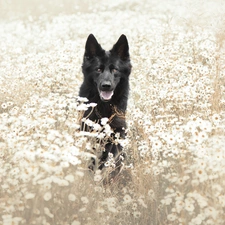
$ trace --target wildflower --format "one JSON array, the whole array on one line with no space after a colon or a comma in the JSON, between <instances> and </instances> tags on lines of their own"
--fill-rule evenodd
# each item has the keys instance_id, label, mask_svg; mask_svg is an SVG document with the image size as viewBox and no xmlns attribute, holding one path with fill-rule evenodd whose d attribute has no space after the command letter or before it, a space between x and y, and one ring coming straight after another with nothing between
<instances>
[{"instance_id":1,"label":"wildflower","mask_svg":"<svg viewBox=\"0 0 225 225\"><path fill-rule=\"evenodd\" d=\"M79 148L76 147L76 146L72 146L69 148L69 152L70 151L72 155L77 156L81 153L79 153Z\"/></svg>"},{"instance_id":2,"label":"wildflower","mask_svg":"<svg viewBox=\"0 0 225 225\"><path fill-rule=\"evenodd\" d=\"M52 196L51 192L46 192L43 197L45 201L49 201L52 197Z\"/></svg>"},{"instance_id":3,"label":"wildflower","mask_svg":"<svg viewBox=\"0 0 225 225\"><path fill-rule=\"evenodd\" d=\"M201 225L204 219L205 219L203 215L201 214L199 214L199 215L191 220L191 224L196 225Z\"/></svg>"},{"instance_id":4,"label":"wildflower","mask_svg":"<svg viewBox=\"0 0 225 225\"><path fill-rule=\"evenodd\" d=\"M206 208L204 207L208 206L208 204L207 199L203 196L199 194L196 194L198 195L194 198L197 200L198 204L200 207L201 208Z\"/></svg>"},{"instance_id":5,"label":"wildflower","mask_svg":"<svg viewBox=\"0 0 225 225\"><path fill-rule=\"evenodd\" d=\"M192 133L196 131L196 123L193 121L189 121L184 128L185 128L186 131Z\"/></svg>"},{"instance_id":6,"label":"wildflower","mask_svg":"<svg viewBox=\"0 0 225 225\"><path fill-rule=\"evenodd\" d=\"M96 212L101 214L105 212L105 210L101 208L98 207L96 210Z\"/></svg>"},{"instance_id":7,"label":"wildflower","mask_svg":"<svg viewBox=\"0 0 225 225\"><path fill-rule=\"evenodd\" d=\"M1 106L2 109L6 109L8 107L7 104L8 103L2 103Z\"/></svg>"},{"instance_id":8,"label":"wildflower","mask_svg":"<svg viewBox=\"0 0 225 225\"><path fill-rule=\"evenodd\" d=\"M148 197L149 195L150 199L155 199L155 193L151 188L148 192Z\"/></svg>"},{"instance_id":9,"label":"wildflower","mask_svg":"<svg viewBox=\"0 0 225 225\"><path fill-rule=\"evenodd\" d=\"M108 120L108 118L101 118L101 125L105 126L107 124Z\"/></svg>"},{"instance_id":10,"label":"wildflower","mask_svg":"<svg viewBox=\"0 0 225 225\"><path fill-rule=\"evenodd\" d=\"M44 208L44 213L51 218L55 217L54 216L50 211L49 208L45 207Z\"/></svg>"},{"instance_id":11,"label":"wildflower","mask_svg":"<svg viewBox=\"0 0 225 225\"><path fill-rule=\"evenodd\" d=\"M96 123L94 125L93 123L93 127L92 125L94 131L101 131L102 128L100 124Z\"/></svg>"},{"instance_id":12,"label":"wildflower","mask_svg":"<svg viewBox=\"0 0 225 225\"><path fill-rule=\"evenodd\" d=\"M79 175L77 176L83 177L84 175L85 174L81 171L76 171L76 175Z\"/></svg>"},{"instance_id":13,"label":"wildflower","mask_svg":"<svg viewBox=\"0 0 225 225\"><path fill-rule=\"evenodd\" d=\"M191 198L186 198L185 201L185 208L189 213L190 211L190 213L194 211L195 207L194 206L194 200Z\"/></svg>"},{"instance_id":14,"label":"wildflower","mask_svg":"<svg viewBox=\"0 0 225 225\"><path fill-rule=\"evenodd\" d=\"M204 171L206 170L198 169L197 169L195 173L197 177L198 177L200 182L203 182L207 180L208 178L208 176L206 172Z\"/></svg>"},{"instance_id":15,"label":"wildflower","mask_svg":"<svg viewBox=\"0 0 225 225\"><path fill-rule=\"evenodd\" d=\"M139 218L141 216L141 212L137 211L135 211L134 210L133 215L135 218Z\"/></svg>"},{"instance_id":16,"label":"wildflower","mask_svg":"<svg viewBox=\"0 0 225 225\"><path fill-rule=\"evenodd\" d=\"M76 200L76 196L73 194L69 194L68 196L68 200L71 201L75 201Z\"/></svg>"},{"instance_id":17,"label":"wildflower","mask_svg":"<svg viewBox=\"0 0 225 225\"><path fill-rule=\"evenodd\" d=\"M34 198L36 194L32 193L27 193L25 196L26 199L33 199Z\"/></svg>"},{"instance_id":18,"label":"wildflower","mask_svg":"<svg viewBox=\"0 0 225 225\"><path fill-rule=\"evenodd\" d=\"M89 119L83 118L82 121L83 122L87 125L91 127L95 124L94 123L93 121Z\"/></svg>"},{"instance_id":19,"label":"wildflower","mask_svg":"<svg viewBox=\"0 0 225 225\"><path fill-rule=\"evenodd\" d=\"M107 136L110 136L113 132L109 124L106 124L104 127L105 130L104 131Z\"/></svg>"},{"instance_id":20,"label":"wildflower","mask_svg":"<svg viewBox=\"0 0 225 225\"><path fill-rule=\"evenodd\" d=\"M218 162L222 160L224 160L224 154L225 154L223 150L219 149L216 149L212 156L212 159Z\"/></svg>"},{"instance_id":21,"label":"wildflower","mask_svg":"<svg viewBox=\"0 0 225 225\"><path fill-rule=\"evenodd\" d=\"M175 135L170 135L172 134L168 135L167 135L165 139L167 143L167 144L172 145L174 145L176 141L175 137L173 136Z\"/></svg>"},{"instance_id":22,"label":"wildflower","mask_svg":"<svg viewBox=\"0 0 225 225\"><path fill-rule=\"evenodd\" d=\"M155 149L160 149L162 147L162 143L158 138L153 140L152 141L152 148Z\"/></svg>"},{"instance_id":23,"label":"wildflower","mask_svg":"<svg viewBox=\"0 0 225 225\"><path fill-rule=\"evenodd\" d=\"M212 190L215 196L219 197L223 191L223 187L222 189L221 185L217 184L213 184L212 186Z\"/></svg>"},{"instance_id":24,"label":"wildflower","mask_svg":"<svg viewBox=\"0 0 225 225\"><path fill-rule=\"evenodd\" d=\"M93 108L97 106L97 103L91 103L87 104L88 107L92 107Z\"/></svg>"},{"instance_id":25,"label":"wildflower","mask_svg":"<svg viewBox=\"0 0 225 225\"><path fill-rule=\"evenodd\" d=\"M15 106L9 111L10 115L17 115L19 111L19 107Z\"/></svg>"},{"instance_id":26,"label":"wildflower","mask_svg":"<svg viewBox=\"0 0 225 225\"><path fill-rule=\"evenodd\" d=\"M139 197L138 201L139 203L142 207L147 208L147 206L143 199L143 197Z\"/></svg>"},{"instance_id":27,"label":"wildflower","mask_svg":"<svg viewBox=\"0 0 225 225\"><path fill-rule=\"evenodd\" d=\"M102 178L101 171L99 170L97 170L94 176L94 181L98 182L102 180Z\"/></svg>"},{"instance_id":28,"label":"wildflower","mask_svg":"<svg viewBox=\"0 0 225 225\"><path fill-rule=\"evenodd\" d=\"M185 205L183 200L176 200L175 204L176 208L176 211L179 213L183 210Z\"/></svg>"},{"instance_id":29,"label":"wildflower","mask_svg":"<svg viewBox=\"0 0 225 225\"><path fill-rule=\"evenodd\" d=\"M161 199L162 204L166 205L170 205L172 202L173 201L171 197L167 196L162 200Z\"/></svg>"},{"instance_id":30,"label":"wildflower","mask_svg":"<svg viewBox=\"0 0 225 225\"><path fill-rule=\"evenodd\" d=\"M215 125L218 125L221 119L219 114L213 114L212 116L212 120Z\"/></svg>"},{"instance_id":31,"label":"wildflower","mask_svg":"<svg viewBox=\"0 0 225 225\"><path fill-rule=\"evenodd\" d=\"M83 104L78 105L77 108L78 111L85 111L89 108L88 107L87 105L82 103Z\"/></svg>"},{"instance_id":32,"label":"wildflower","mask_svg":"<svg viewBox=\"0 0 225 225\"><path fill-rule=\"evenodd\" d=\"M87 98L78 96L77 99L79 102L88 102L88 99Z\"/></svg>"},{"instance_id":33,"label":"wildflower","mask_svg":"<svg viewBox=\"0 0 225 225\"><path fill-rule=\"evenodd\" d=\"M141 126L143 125L143 120L141 119L138 120L138 125Z\"/></svg>"},{"instance_id":34,"label":"wildflower","mask_svg":"<svg viewBox=\"0 0 225 225\"><path fill-rule=\"evenodd\" d=\"M176 182L178 185L183 185L184 184L186 180L183 178L185 177L181 178L178 178Z\"/></svg>"},{"instance_id":35,"label":"wildflower","mask_svg":"<svg viewBox=\"0 0 225 225\"><path fill-rule=\"evenodd\" d=\"M192 139L194 143L199 144L200 144L208 138L208 136L206 132L202 131L203 132L195 132Z\"/></svg>"},{"instance_id":36,"label":"wildflower","mask_svg":"<svg viewBox=\"0 0 225 225\"><path fill-rule=\"evenodd\" d=\"M60 186L68 186L69 184L70 183L66 180L58 178L60 177L54 176L53 177L53 182L59 185Z\"/></svg>"},{"instance_id":37,"label":"wildflower","mask_svg":"<svg viewBox=\"0 0 225 225\"><path fill-rule=\"evenodd\" d=\"M167 219L170 221L174 221L178 218L176 214L174 213L169 214L167 215Z\"/></svg>"},{"instance_id":38,"label":"wildflower","mask_svg":"<svg viewBox=\"0 0 225 225\"><path fill-rule=\"evenodd\" d=\"M128 204L132 202L133 201L130 195L126 194L123 198L123 202L124 204Z\"/></svg>"},{"instance_id":39,"label":"wildflower","mask_svg":"<svg viewBox=\"0 0 225 225\"><path fill-rule=\"evenodd\" d=\"M73 180L75 180L73 175L71 174L68 175L64 178L71 183L75 181Z\"/></svg>"},{"instance_id":40,"label":"wildflower","mask_svg":"<svg viewBox=\"0 0 225 225\"><path fill-rule=\"evenodd\" d=\"M180 132L176 134L175 137L176 142L181 143L185 142L184 141L184 137L182 132Z\"/></svg>"},{"instance_id":41,"label":"wildflower","mask_svg":"<svg viewBox=\"0 0 225 225\"><path fill-rule=\"evenodd\" d=\"M195 187L199 185L199 181L196 179L192 179L191 182L192 186Z\"/></svg>"},{"instance_id":42,"label":"wildflower","mask_svg":"<svg viewBox=\"0 0 225 225\"><path fill-rule=\"evenodd\" d=\"M133 203L132 206L132 210L135 210L133 211L137 210L138 206L137 203Z\"/></svg>"},{"instance_id":43,"label":"wildflower","mask_svg":"<svg viewBox=\"0 0 225 225\"><path fill-rule=\"evenodd\" d=\"M212 207L208 207L204 209L204 214L205 212L206 217L211 217L215 220L216 220L219 212L214 208Z\"/></svg>"},{"instance_id":44,"label":"wildflower","mask_svg":"<svg viewBox=\"0 0 225 225\"><path fill-rule=\"evenodd\" d=\"M1 118L6 119L8 117L8 113L2 113L0 114Z\"/></svg>"},{"instance_id":45,"label":"wildflower","mask_svg":"<svg viewBox=\"0 0 225 225\"><path fill-rule=\"evenodd\" d=\"M82 200L83 204L88 204L89 202L88 198L86 197L81 197L81 202Z\"/></svg>"},{"instance_id":46,"label":"wildflower","mask_svg":"<svg viewBox=\"0 0 225 225\"><path fill-rule=\"evenodd\" d=\"M199 127L202 131L207 132L208 132L208 133L212 131L212 125L210 121L203 121L201 125Z\"/></svg>"},{"instance_id":47,"label":"wildflower","mask_svg":"<svg viewBox=\"0 0 225 225\"><path fill-rule=\"evenodd\" d=\"M134 123L132 120L128 120L127 123L128 127L133 127Z\"/></svg>"}]
</instances>

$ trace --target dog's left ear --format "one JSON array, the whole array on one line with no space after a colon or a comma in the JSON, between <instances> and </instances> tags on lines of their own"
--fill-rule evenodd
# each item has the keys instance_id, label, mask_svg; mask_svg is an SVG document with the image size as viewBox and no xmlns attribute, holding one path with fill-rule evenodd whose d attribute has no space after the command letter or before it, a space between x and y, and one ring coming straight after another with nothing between
<instances>
[{"instance_id":1,"label":"dog's left ear","mask_svg":"<svg viewBox=\"0 0 225 225\"><path fill-rule=\"evenodd\" d=\"M116 43L113 47L111 51L111 52L115 53L123 60L125 60L129 58L129 47L127 39L125 35L123 34L122 34Z\"/></svg>"},{"instance_id":2,"label":"dog's left ear","mask_svg":"<svg viewBox=\"0 0 225 225\"><path fill-rule=\"evenodd\" d=\"M87 39L85 47L85 52L84 57L89 58L87 59L93 58L93 57L102 55L104 51L101 47L101 46L98 42L94 35L92 34L90 34Z\"/></svg>"}]
</instances>

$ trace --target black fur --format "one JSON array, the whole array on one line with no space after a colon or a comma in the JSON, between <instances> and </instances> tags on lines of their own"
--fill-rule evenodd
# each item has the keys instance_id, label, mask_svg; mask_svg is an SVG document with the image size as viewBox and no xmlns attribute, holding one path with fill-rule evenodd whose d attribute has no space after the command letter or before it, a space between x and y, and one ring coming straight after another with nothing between
<instances>
[{"instance_id":1,"label":"black fur","mask_svg":"<svg viewBox=\"0 0 225 225\"><path fill-rule=\"evenodd\" d=\"M87 98L89 103L97 103L97 109L91 112L91 108L84 113L83 117L87 117L93 121L98 121L102 117L112 118L109 123L114 132L120 134L120 137L125 138L125 132L126 124L124 116L127 108L127 103L129 91L129 76L131 72L131 67L128 42L125 35L121 35L117 42L110 51L105 51L97 41L93 34L90 34L87 39L85 49L82 68L84 79L80 89L79 96ZM111 152L118 161L118 156L121 152L122 148L120 145L116 145L112 142L110 142L105 145L105 149L100 160L100 169L104 168L104 163L108 157L108 153Z\"/></svg>"}]
</instances>

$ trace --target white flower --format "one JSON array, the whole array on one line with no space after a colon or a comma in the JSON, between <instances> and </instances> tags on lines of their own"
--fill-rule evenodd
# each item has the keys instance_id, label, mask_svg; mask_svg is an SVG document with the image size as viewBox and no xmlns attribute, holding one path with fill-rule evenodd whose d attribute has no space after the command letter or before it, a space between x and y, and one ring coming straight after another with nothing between
<instances>
[{"instance_id":1,"label":"white flower","mask_svg":"<svg viewBox=\"0 0 225 225\"><path fill-rule=\"evenodd\" d=\"M105 212L105 210L101 208L98 207L96 210L96 212L101 214Z\"/></svg>"},{"instance_id":2,"label":"white flower","mask_svg":"<svg viewBox=\"0 0 225 225\"><path fill-rule=\"evenodd\" d=\"M144 202L143 197L139 197L138 200L138 202L142 207L147 208L147 204Z\"/></svg>"},{"instance_id":3,"label":"white flower","mask_svg":"<svg viewBox=\"0 0 225 225\"><path fill-rule=\"evenodd\" d=\"M96 123L94 125L93 123L93 127L92 125L94 131L101 131L102 128L100 124Z\"/></svg>"},{"instance_id":4,"label":"white flower","mask_svg":"<svg viewBox=\"0 0 225 225\"><path fill-rule=\"evenodd\" d=\"M150 199L155 199L155 193L153 189L150 189L148 192L148 197L149 195Z\"/></svg>"},{"instance_id":5,"label":"white flower","mask_svg":"<svg viewBox=\"0 0 225 225\"><path fill-rule=\"evenodd\" d=\"M25 196L26 199L33 199L34 198L36 194L32 193L27 193Z\"/></svg>"},{"instance_id":6,"label":"white flower","mask_svg":"<svg viewBox=\"0 0 225 225\"><path fill-rule=\"evenodd\" d=\"M83 102L88 102L88 99L87 98L78 96L77 99L78 101Z\"/></svg>"},{"instance_id":7,"label":"white flower","mask_svg":"<svg viewBox=\"0 0 225 225\"><path fill-rule=\"evenodd\" d=\"M183 200L176 200L175 204L176 206L176 211L179 213L183 210L185 205Z\"/></svg>"},{"instance_id":8,"label":"white flower","mask_svg":"<svg viewBox=\"0 0 225 225\"><path fill-rule=\"evenodd\" d=\"M101 181L102 179L101 170L97 170L94 176L94 181L97 182Z\"/></svg>"},{"instance_id":9,"label":"white flower","mask_svg":"<svg viewBox=\"0 0 225 225\"><path fill-rule=\"evenodd\" d=\"M68 200L71 201L75 201L76 200L76 196L73 194L69 194L68 196Z\"/></svg>"},{"instance_id":10,"label":"white flower","mask_svg":"<svg viewBox=\"0 0 225 225\"><path fill-rule=\"evenodd\" d=\"M53 178L52 181L60 186L68 186L69 184L70 183L66 180L60 178L56 176L51 177Z\"/></svg>"},{"instance_id":11,"label":"white flower","mask_svg":"<svg viewBox=\"0 0 225 225\"><path fill-rule=\"evenodd\" d=\"M105 126L107 123L109 119L105 117L106 118L101 118L101 125Z\"/></svg>"},{"instance_id":12,"label":"white flower","mask_svg":"<svg viewBox=\"0 0 225 225\"><path fill-rule=\"evenodd\" d=\"M215 221L216 220L219 213L215 208L211 207L207 207L206 209L205 207L204 213L205 211L205 215L208 217L212 217Z\"/></svg>"},{"instance_id":13,"label":"white flower","mask_svg":"<svg viewBox=\"0 0 225 225\"><path fill-rule=\"evenodd\" d=\"M203 182L207 180L208 179L208 175L207 175L206 171L200 168L196 170L195 173L197 177L198 177L200 182Z\"/></svg>"},{"instance_id":14,"label":"white flower","mask_svg":"<svg viewBox=\"0 0 225 225\"><path fill-rule=\"evenodd\" d=\"M71 146L70 148L69 146L69 150L68 148L69 152L71 152L72 155L77 156L79 155L79 148L78 148L75 146Z\"/></svg>"},{"instance_id":15,"label":"white flower","mask_svg":"<svg viewBox=\"0 0 225 225\"><path fill-rule=\"evenodd\" d=\"M78 111L85 111L89 108L88 107L87 105L82 103L83 104L78 105L77 108Z\"/></svg>"},{"instance_id":16,"label":"white flower","mask_svg":"<svg viewBox=\"0 0 225 225\"><path fill-rule=\"evenodd\" d=\"M81 202L82 200L83 204L88 204L89 202L88 198L86 197L81 197Z\"/></svg>"},{"instance_id":17,"label":"white flower","mask_svg":"<svg viewBox=\"0 0 225 225\"><path fill-rule=\"evenodd\" d=\"M71 183L75 181L73 180L75 180L73 175L71 174L68 175L64 178Z\"/></svg>"},{"instance_id":18,"label":"white flower","mask_svg":"<svg viewBox=\"0 0 225 225\"><path fill-rule=\"evenodd\" d=\"M8 107L7 103L2 103L1 106L2 109L6 109Z\"/></svg>"},{"instance_id":19,"label":"white flower","mask_svg":"<svg viewBox=\"0 0 225 225\"><path fill-rule=\"evenodd\" d=\"M92 107L93 108L97 106L97 103L91 103L87 104L88 107Z\"/></svg>"},{"instance_id":20,"label":"white flower","mask_svg":"<svg viewBox=\"0 0 225 225\"><path fill-rule=\"evenodd\" d=\"M194 204L194 200L191 198L186 198L185 201L185 209L191 213L192 212L195 210Z\"/></svg>"},{"instance_id":21,"label":"white flower","mask_svg":"<svg viewBox=\"0 0 225 225\"><path fill-rule=\"evenodd\" d=\"M54 216L50 211L49 208L45 207L44 208L44 213L51 218L55 217Z\"/></svg>"},{"instance_id":22,"label":"white flower","mask_svg":"<svg viewBox=\"0 0 225 225\"><path fill-rule=\"evenodd\" d=\"M52 196L51 192L46 192L43 197L45 201L49 201L52 197Z\"/></svg>"},{"instance_id":23,"label":"white flower","mask_svg":"<svg viewBox=\"0 0 225 225\"><path fill-rule=\"evenodd\" d=\"M141 216L141 212L137 211L135 211L134 210L133 215L135 218L139 218Z\"/></svg>"},{"instance_id":24,"label":"white flower","mask_svg":"<svg viewBox=\"0 0 225 225\"><path fill-rule=\"evenodd\" d=\"M176 214L174 213L169 214L167 215L167 219L170 221L174 221L178 218Z\"/></svg>"},{"instance_id":25,"label":"white flower","mask_svg":"<svg viewBox=\"0 0 225 225\"><path fill-rule=\"evenodd\" d=\"M105 130L104 131L107 136L110 136L113 132L109 124L106 124L104 127Z\"/></svg>"},{"instance_id":26,"label":"white flower","mask_svg":"<svg viewBox=\"0 0 225 225\"><path fill-rule=\"evenodd\" d=\"M203 215L201 214L199 214L199 215L191 220L191 224L196 225L202 225L203 220L205 219Z\"/></svg>"},{"instance_id":27,"label":"white flower","mask_svg":"<svg viewBox=\"0 0 225 225\"><path fill-rule=\"evenodd\" d=\"M133 201L130 195L126 194L123 198L123 204L128 204L132 202Z\"/></svg>"},{"instance_id":28,"label":"white flower","mask_svg":"<svg viewBox=\"0 0 225 225\"><path fill-rule=\"evenodd\" d=\"M204 120L204 122L203 120L199 127L202 131L209 132L213 131L212 130L212 125L210 121L208 121Z\"/></svg>"},{"instance_id":29,"label":"white flower","mask_svg":"<svg viewBox=\"0 0 225 225\"><path fill-rule=\"evenodd\" d=\"M212 118L213 123L217 125L217 123L218 125L221 119L220 115L218 114L214 114L213 113Z\"/></svg>"}]
</instances>

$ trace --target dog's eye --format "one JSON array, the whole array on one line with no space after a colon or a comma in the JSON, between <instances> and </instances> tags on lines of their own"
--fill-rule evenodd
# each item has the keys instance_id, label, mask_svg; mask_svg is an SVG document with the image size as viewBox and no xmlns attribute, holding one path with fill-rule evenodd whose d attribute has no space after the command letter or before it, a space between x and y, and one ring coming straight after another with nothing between
<instances>
[{"instance_id":1,"label":"dog's eye","mask_svg":"<svg viewBox=\"0 0 225 225\"><path fill-rule=\"evenodd\" d=\"M114 73L118 72L118 70L114 68L115 69L112 69L113 74Z\"/></svg>"},{"instance_id":2,"label":"dog's eye","mask_svg":"<svg viewBox=\"0 0 225 225\"><path fill-rule=\"evenodd\" d=\"M101 67L100 69L99 67L97 70L98 73L101 73L102 71Z\"/></svg>"}]
</instances>

